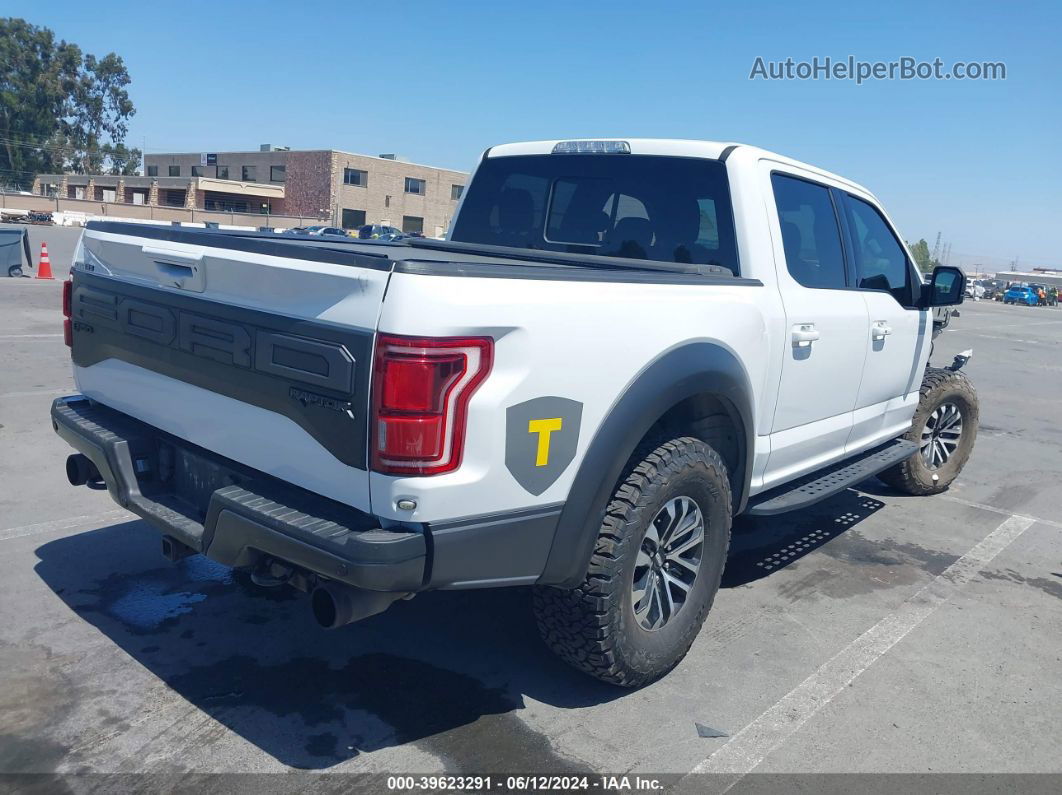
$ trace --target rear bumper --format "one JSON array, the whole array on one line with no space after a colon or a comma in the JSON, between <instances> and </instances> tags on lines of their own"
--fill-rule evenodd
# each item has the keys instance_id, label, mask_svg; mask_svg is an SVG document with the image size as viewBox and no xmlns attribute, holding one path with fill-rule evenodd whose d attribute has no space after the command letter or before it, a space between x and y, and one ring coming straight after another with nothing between
<instances>
[{"instance_id":1,"label":"rear bumper","mask_svg":"<svg viewBox=\"0 0 1062 795\"><path fill-rule=\"evenodd\" d=\"M55 399L51 412L54 431L95 465L115 501L192 549L228 566L251 566L264 557L276 558L320 576L368 590L402 592L421 590L428 584L428 530L422 526L382 528L376 518L293 486L184 442L123 414L79 396Z\"/></svg>"}]
</instances>

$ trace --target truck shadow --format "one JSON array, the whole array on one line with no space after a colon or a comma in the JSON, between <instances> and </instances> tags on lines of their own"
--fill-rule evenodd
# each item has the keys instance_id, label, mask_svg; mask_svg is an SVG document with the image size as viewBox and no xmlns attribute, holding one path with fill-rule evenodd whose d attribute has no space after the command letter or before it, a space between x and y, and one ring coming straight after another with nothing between
<instances>
[{"instance_id":1,"label":"truck shadow","mask_svg":"<svg viewBox=\"0 0 1062 795\"><path fill-rule=\"evenodd\" d=\"M309 599L289 588L265 590L200 555L173 565L161 558L158 533L142 521L131 521L56 540L38 547L37 575L74 611L190 703L286 766L323 770L364 752L413 743L424 755L423 769L432 768L431 757L445 759L448 770L536 770L564 773L587 772L552 751L550 742L514 714L525 706L524 696L566 709L606 703L627 693L578 673L554 657L540 642L531 611L527 588L432 593L398 603L383 614L335 631L320 630L311 617ZM92 709L108 714L108 699L88 693ZM197 753L195 737L181 737L182 755ZM125 714L107 715L112 724L129 718ZM65 760L67 764L91 762L89 758ZM210 748L198 749L209 760Z\"/></svg>"},{"instance_id":2,"label":"truck shadow","mask_svg":"<svg viewBox=\"0 0 1062 795\"><path fill-rule=\"evenodd\" d=\"M524 769L568 773L584 772L570 760L554 753L548 740L515 715L528 698L564 709L602 704L628 692L590 679L556 659L539 640L526 588L431 593L398 603L383 614L332 632L319 629L310 616L309 599L288 588L266 589L199 555L171 565L160 556L158 533L142 521L131 521L59 539L38 547L37 575L75 612L191 704L283 764L302 769L326 769L361 753L410 744L456 770ZM734 587L765 577L806 555L883 506L882 502L848 491L801 513L783 517L737 520L722 586ZM182 754L196 754L195 738L181 738ZM106 699L100 699L93 707L107 713Z\"/></svg>"},{"instance_id":3,"label":"truck shadow","mask_svg":"<svg viewBox=\"0 0 1062 795\"><path fill-rule=\"evenodd\" d=\"M721 584L723 588L739 587L763 578L792 564L846 532L885 506L880 500L859 491L848 489L828 499L800 511L773 517L756 517L742 516L735 519L732 530L731 544ZM869 481L859 487L871 485Z\"/></svg>"}]
</instances>

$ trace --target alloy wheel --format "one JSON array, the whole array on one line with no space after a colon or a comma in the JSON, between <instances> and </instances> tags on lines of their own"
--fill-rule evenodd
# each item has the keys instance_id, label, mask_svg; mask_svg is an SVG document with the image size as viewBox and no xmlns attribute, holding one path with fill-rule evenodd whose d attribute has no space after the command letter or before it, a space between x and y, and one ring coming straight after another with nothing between
<instances>
[{"instance_id":1,"label":"alloy wheel","mask_svg":"<svg viewBox=\"0 0 1062 795\"><path fill-rule=\"evenodd\" d=\"M705 528L702 512L694 500L681 495L672 499L663 506L649 525L638 552L632 586L632 604L635 617L644 629L654 631L663 627L681 610L689 595L700 570Z\"/></svg>"},{"instance_id":2,"label":"alloy wheel","mask_svg":"<svg viewBox=\"0 0 1062 795\"><path fill-rule=\"evenodd\" d=\"M957 405L949 402L939 405L927 419L921 435L920 450L923 461L928 469L936 470L945 465L957 448L961 439L963 427L962 414Z\"/></svg>"}]
</instances>

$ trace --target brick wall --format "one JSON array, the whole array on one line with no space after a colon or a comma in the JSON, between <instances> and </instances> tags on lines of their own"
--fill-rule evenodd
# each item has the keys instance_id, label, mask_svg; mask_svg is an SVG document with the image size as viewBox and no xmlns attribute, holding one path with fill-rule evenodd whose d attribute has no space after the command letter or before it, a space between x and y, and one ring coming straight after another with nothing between
<instances>
[{"instance_id":1,"label":"brick wall","mask_svg":"<svg viewBox=\"0 0 1062 795\"><path fill-rule=\"evenodd\" d=\"M284 201L285 212L290 214L321 215L330 217L333 211L334 202L331 184L333 153L328 151L292 151L287 153L287 177Z\"/></svg>"}]
</instances>

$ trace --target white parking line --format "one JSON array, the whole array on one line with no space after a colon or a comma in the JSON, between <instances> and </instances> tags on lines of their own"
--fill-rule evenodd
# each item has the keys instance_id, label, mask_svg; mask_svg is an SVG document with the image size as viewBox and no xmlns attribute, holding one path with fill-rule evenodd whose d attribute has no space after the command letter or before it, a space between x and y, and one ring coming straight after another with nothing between
<instances>
[{"instance_id":1,"label":"white parking line","mask_svg":"<svg viewBox=\"0 0 1062 795\"><path fill-rule=\"evenodd\" d=\"M1057 528L1062 530L1062 522L1040 518L1023 514L1018 514L1008 510L985 504L967 500L947 493L937 495L936 498L950 501L967 506L1006 516L1015 516L1021 518L1027 518L1037 523L1043 524Z\"/></svg>"},{"instance_id":2,"label":"white parking line","mask_svg":"<svg viewBox=\"0 0 1062 795\"><path fill-rule=\"evenodd\" d=\"M78 526L112 521L123 518L138 518L133 514L120 508L99 514L77 516L0 530L0 541L9 540L53 531L70 529Z\"/></svg>"},{"instance_id":3,"label":"white parking line","mask_svg":"<svg viewBox=\"0 0 1062 795\"><path fill-rule=\"evenodd\" d=\"M1030 517L1010 516L980 542L907 600L898 608L852 642L693 769L690 774L723 774L712 783L713 791L726 792L786 741L854 680L927 618L1036 521Z\"/></svg>"}]
</instances>

